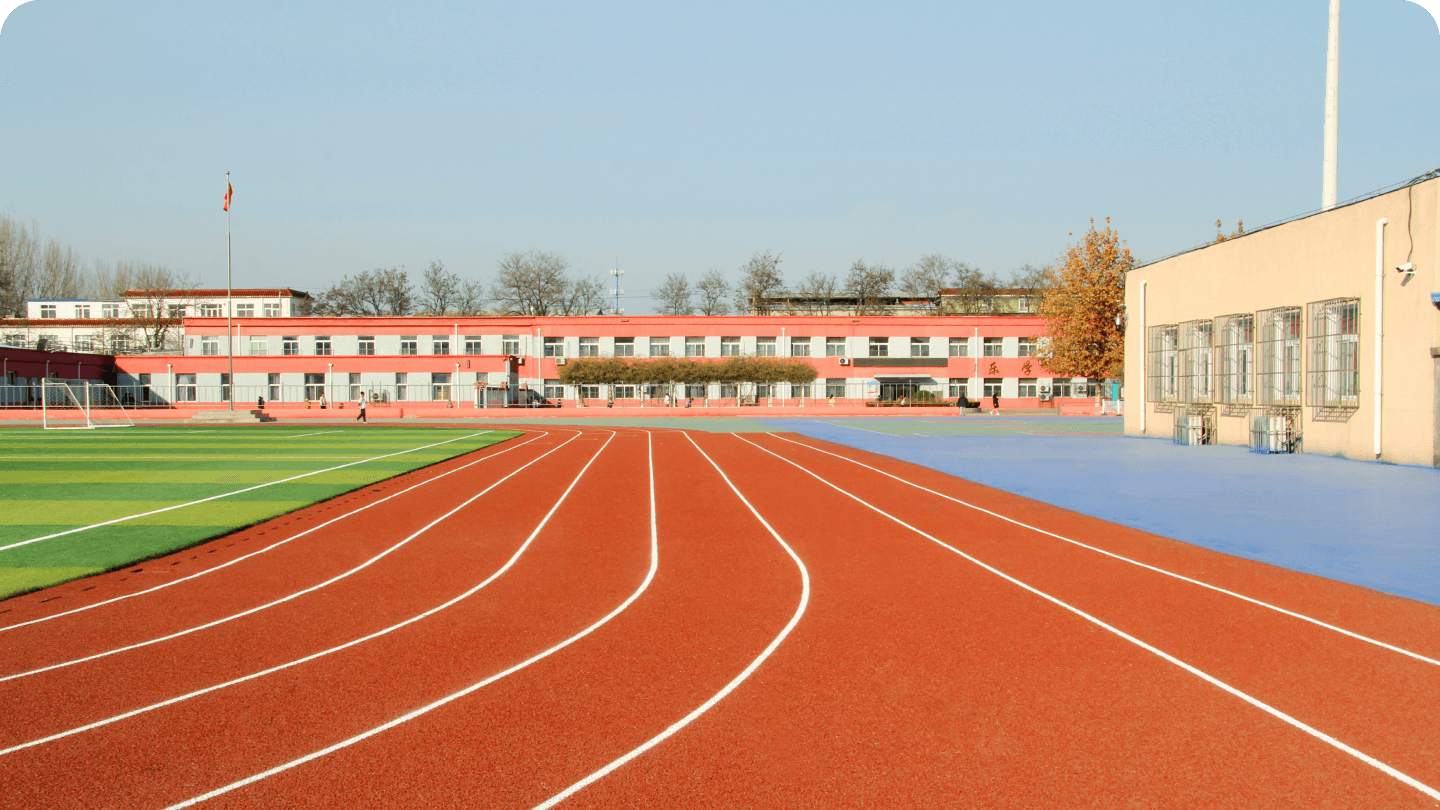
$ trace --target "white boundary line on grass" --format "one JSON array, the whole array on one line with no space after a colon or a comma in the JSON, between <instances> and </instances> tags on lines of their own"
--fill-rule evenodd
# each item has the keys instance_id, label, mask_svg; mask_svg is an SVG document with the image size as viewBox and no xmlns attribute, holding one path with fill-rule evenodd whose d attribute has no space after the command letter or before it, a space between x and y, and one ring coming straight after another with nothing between
<instances>
[{"instance_id":1,"label":"white boundary line on grass","mask_svg":"<svg viewBox=\"0 0 1440 810\"><path fill-rule=\"evenodd\" d=\"M286 436L281 438L295 438L319 435L327 435L345 432L340 430L333 431L327 431L303 434L299 434L291 436Z\"/></svg>"},{"instance_id":2,"label":"white boundary line on grass","mask_svg":"<svg viewBox=\"0 0 1440 810\"><path fill-rule=\"evenodd\" d=\"M65 731L0 750L2 756L91 730L225 688L256 679L309 662L387 634L445 610L486 587L512 567L529 546L536 535L556 509L552 508L540 525L514 553L504 565L478 584L445 602L410 618L382 629L333 647L256 672ZM447 519L485 494L489 489L471 498L425 526L408 540L425 532ZM577 476L576 483L609 443L608 439ZM556 508L570 492L568 488L556 504Z\"/></svg>"},{"instance_id":3,"label":"white boundary line on grass","mask_svg":"<svg viewBox=\"0 0 1440 810\"><path fill-rule=\"evenodd\" d=\"M780 545L795 563L801 576L801 595L796 611L782 630L759 655L746 668L714 695L687 715L644 743L536 806L533 810L547 810L655 747L690 724L727 696L752 675L765 660L769 658L797 625L806 610L810 594L810 582L807 569L796 553L743 495L713 459L701 449L687 433L682 433L712 466L746 507Z\"/></svg>"},{"instance_id":4,"label":"white boundary line on grass","mask_svg":"<svg viewBox=\"0 0 1440 810\"><path fill-rule=\"evenodd\" d=\"M653 438L647 437L650 480L650 566L644 579L637 589L617 607L589 627L542 652L472 685L432 702L386 723L307 755L168 807L166 810L175 810L192 806L304 764L350 746L421 716L480 689L545 658L587 636L627 609L648 589L658 569L658 526L656 516L653 453ZM528 547L581 479L599 453L598 451L523 545L521 551ZM515 561L514 559L493 576L499 577ZM615 430L605 445L615 438Z\"/></svg>"},{"instance_id":5,"label":"white boundary line on grass","mask_svg":"<svg viewBox=\"0 0 1440 810\"><path fill-rule=\"evenodd\" d=\"M359 464L420 451L493 432L489 430L481 431L441 442L374 457L362 459L322 470L313 471L267 483L184 503L88 525L1 546L0 552L44 540L51 539L100 527L124 522L130 520L162 513L276 485L323 473L330 472Z\"/></svg>"},{"instance_id":6,"label":"white boundary line on grass","mask_svg":"<svg viewBox=\"0 0 1440 810\"><path fill-rule=\"evenodd\" d=\"M807 444L777 436L780 440L852 463L921 490L1012 524L1145 569L1239 599L1347 636L1412 658L1433 665L1440 666L1440 660L1435 659L1325 622L1233 591L1154 566L1047 531L1015 519L936 491L850 458Z\"/></svg>"},{"instance_id":7,"label":"white boundary line on grass","mask_svg":"<svg viewBox=\"0 0 1440 810\"><path fill-rule=\"evenodd\" d=\"M1219 679L1063 601L997 569L888 513L795 462L760 445L736 435L737 439L793 466L835 490L903 527L956 554L979 567L1147 651L1238 698L1289 725L1385 773L1434 799L1440 800L1440 791L1405 774L1397 769L1346 744Z\"/></svg>"},{"instance_id":8,"label":"white boundary line on grass","mask_svg":"<svg viewBox=\"0 0 1440 810\"><path fill-rule=\"evenodd\" d=\"M420 482L390 495L328 520L316 526L257 550L211 568L143 590L119 596L70 610L11 625L0 627L0 633L82 612L153 592L176 585L219 571L276 548L378 505L487 460L519 448L546 436L549 432L540 432L535 437L511 446Z\"/></svg>"},{"instance_id":9,"label":"white boundary line on grass","mask_svg":"<svg viewBox=\"0 0 1440 810\"><path fill-rule=\"evenodd\" d=\"M292 600L325 587L361 571L415 539L431 528L508 480L581 436L578 430L575 436L509 473L440 518L428 524L418 531L355 567L317 584L264 604L190 628L152 639L112 649L107 651L22 672L0 676L1 683L90 661L169 640L226 623Z\"/></svg>"}]
</instances>

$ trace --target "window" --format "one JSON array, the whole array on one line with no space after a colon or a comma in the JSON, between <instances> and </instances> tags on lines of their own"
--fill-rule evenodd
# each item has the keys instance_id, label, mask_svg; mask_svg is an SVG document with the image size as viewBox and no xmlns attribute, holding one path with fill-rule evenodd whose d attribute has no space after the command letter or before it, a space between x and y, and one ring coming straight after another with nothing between
<instances>
[{"instance_id":1,"label":"window","mask_svg":"<svg viewBox=\"0 0 1440 810\"><path fill-rule=\"evenodd\" d=\"M708 397L706 384L689 384L685 386L685 397L692 399L704 399Z\"/></svg>"},{"instance_id":2,"label":"window","mask_svg":"<svg viewBox=\"0 0 1440 810\"><path fill-rule=\"evenodd\" d=\"M1211 402L1212 389L1212 362L1213 322L1209 320L1196 320L1180 324L1178 328L1178 366L1180 377L1180 400L1186 403L1198 404Z\"/></svg>"},{"instance_id":3,"label":"window","mask_svg":"<svg viewBox=\"0 0 1440 810\"><path fill-rule=\"evenodd\" d=\"M962 397L968 397L968 379L964 378L950 378L948 382L948 397L958 399Z\"/></svg>"},{"instance_id":4,"label":"window","mask_svg":"<svg viewBox=\"0 0 1440 810\"><path fill-rule=\"evenodd\" d=\"M969 338L950 338L948 344L948 353L950 357L969 357Z\"/></svg>"},{"instance_id":5,"label":"window","mask_svg":"<svg viewBox=\"0 0 1440 810\"><path fill-rule=\"evenodd\" d=\"M1153 402L1174 402L1178 400L1179 391L1178 370L1178 325L1160 325L1150 328L1147 349L1147 373L1149 388L1149 399Z\"/></svg>"},{"instance_id":6,"label":"window","mask_svg":"<svg viewBox=\"0 0 1440 810\"><path fill-rule=\"evenodd\" d=\"M1359 406L1359 298L1335 299L1309 304L1309 404L1316 407L1353 409Z\"/></svg>"},{"instance_id":7,"label":"window","mask_svg":"<svg viewBox=\"0 0 1440 810\"><path fill-rule=\"evenodd\" d=\"M332 354L332 345L330 336L315 336L315 355L327 356Z\"/></svg>"},{"instance_id":8,"label":"window","mask_svg":"<svg viewBox=\"0 0 1440 810\"><path fill-rule=\"evenodd\" d=\"M451 373L431 373L432 394L431 399L434 401L450 400L451 396Z\"/></svg>"},{"instance_id":9,"label":"window","mask_svg":"<svg viewBox=\"0 0 1440 810\"><path fill-rule=\"evenodd\" d=\"M57 317L56 310L56 305L40 305L40 318L45 319L54 319Z\"/></svg>"},{"instance_id":10,"label":"window","mask_svg":"<svg viewBox=\"0 0 1440 810\"><path fill-rule=\"evenodd\" d=\"M1265 406L1298 406L1302 404L1301 374L1301 335L1302 323L1301 307L1276 308L1258 313L1257 368L1257 404Z\"/></svg>"},{"instance_id":11,"label":"window","mask_svg":"<svg viewBox=\"0 0 1440 810\"><path fill-rule=\"evenodd\" d=\"M450 355L450 336L432 336L432 355Z\"/></svg>"},{"instance_id":12,"label":"window","mask_svg":"<svg viewBox=\"0 0 1440 810\"><path fill-rule=\"evenodd\" d=\"M167 317L173 319L183 319L186 315L187 306L183 305L169 305L167 308ZM220 313L216 312L215 316L218 317Z\"/></svg>"},{"instance_id":13,"label":"window","mask_svg":"<svg viewBox=\"0 0 1440 810\"><path fill-rule=\"evenodd\" d=\"M193 402L197 400L196 374L175 374L175 401L180 402Z\"/></svg>"},{"instance_id":14,"label":"window","mask_svg":"<svg viewBox=\"0 0 1440 810\"><path fill-rule=\"evenodd\" d=\"M685 338L685 356L690 357L705 357L705 341L704 337L690 336Z\"/></svg>"},{"instance_id":15,"label":"window","mask_svg":"<svg viewBox=\"0 0 1440 810\"><path fill-rule=\"evenodd\" d=\"M579 337L578 357L599 357L599 337Z\"/></svg>"},{"instance_id":16,"label":"window","mask_svg":"<svg viewBox=\"0 0 1440 810\"><path fill-rule=\"evenodd\" d=\"M661 338L651 337L649 340L649 356L654 357L666 357L670 356L670 342L669 338Z\"/></svg>"},{"instance_id":17,"label":"window","mask_svg":"<svg viewBox=\"0 0 1440 810\"><path fill-rule=\"evenodd\" d=\"M152 375L148 373L143 373L138 375L137 380L140 389L138 393L138 401L143 404L151 402L151 393Z\"/></svg>"},{"instance_id":18,"label":"window","mask_svg":"<svg viewBox=\"0 0 1440 810\"><path fill-rule=\"evenodd\" d=\"M733 337L721 337L721 349L720 353L722 357L729 356L739 356L741 353L741 345L739 336Z\"/></svg>"},{"instance_id":19,"label":"window","mask_svg":"<svg viewBox=\"0 0 1440 810\"><path fill-rule=\"evenodd\" d=\"M545 379L543 385L543 396L548 400L554 400L563 399L564 395L563 386L558 379Z\"/></svg>"},{"instance_id":20,"label":"window","mask_svg":"<svg viewBox=\"0 0 1440 810\"><path fill-rule=\"evenodd\" d=\"M1056 378L1051 381L1051 392L1053 398L1068 398L1072 397L1072 392L1073 380L1070 378Z\"/></svg>"},{"instance_id":21,"label":"window","mask_svg":"<svg viewBox=\"0 0 1440 810\"><path fill-rule=\"evenodd\" d=\"M1018 312L1023 314L1031 312L1031 300L1030 296L1020 295L1017 300ZM1025 357L1029 355L1021 355Z\"/></svg>"},{"instance_id":22,"label":"window","mask_svg":"<svg viewBox=\"0 0 1440 810\"><path fill-rule=\"evenodd\" d=\"M811 339L808 337L792 337L790 350L793 357L811 357Z\"/></svg>"},{"instance_id":23,"label":"window","mask_svg":"<svg viewBox=\"0 0 1440 810\"><path fill-rule=\"evenodd\" d=\"M1018 340L1018 357L1029 357L1034 356L1037 345L1037 339L1034 337L1020 337ZM1027 299L1021 298L1022 302Z\"/></svg>"},{"instance_id":24,"label":"window","mask_svg":"<svg viewBox=\"0 0 1440 810\"><path fill-rule=\"evenodd\" d=\"M94 337L89 335L77 335L74 339L74 348L79 351L91 351L95 344Z\"/></svg>"},{"instance_id":25,"label":"window","mask_svg":"<svg viewBox=\"0 0 1440 810\"><path fill-rule=\"evenodd\" d=\"M518 356L520 353L520 341L518 335L503 335L501 343L501 354L508 356Z\"/></svg>"},{"instance_id":26,"label":"window","mask_svg":"<svg viewBox=\"0 0 1440 810\"><path fill-rule=\"evenodd\" d=\"M983 339L983 357L1003 357L1003 338L997 337L987 337Z\"/></svg>"},{"instance_id":27,"label":"window","mask_svg":"<svg viewBox=\"0 0 1440 810\"><path fill-rule=\"evenodd\" d=\"M347 400L354 401L360 398L360 392L361 374L352 372L348 374L349 390Z\"/></svg>"},{"instance_id":28,"label":"window","mask_svg":"<svg viewBox=\"0 0 1440 810\"><path fill-rule=\"evenodd\" d=\"M402 335L400 339L400 348L399 355L413 356L418 354L418 336L404 336Z\"/></svg>"},{"instance_id":29,"label":"window","mask_svg":"<svg viewBox=\"0 0 1440 810\"><path fill-rule=\"evenodd\" d=\"M635 386L630 384L617 384L612 386L612 399L636 399Z\"/></svg>"},{"instance_id":30,"label":"window","mask_svg":"<svg viewBox=\"0 0 1440 810\"><path fill-rule=\"evenodd\" d=\"M635 338L631 337L626 337L622 338L616 337L614 345L614 357L635 357Z\"/></svg>"},{"instance_id":31,"label":"window","mask_svg":"<svg viewBox=\"0 0 1440 810\"><path fill-rule=\"evenodd\" d=\"M304 376L304 398L308 401L319 401L325 394L325 373L306 373Z\"/></svg>"},{"instance_id":32,"label":"window","mask_svg":"<svg viewBox=\"0 0 1440 810\"><path fill-rule=\"evenodd\" d=\"M115 354L125 354L131 352L132 340L129 336L123 335L113 335L109 337L110 347L110 353Z\"/></svg>"},{"instance_id":33,"label":"window","mask_svg":"<svg viewBox=\"0 0 1440 810\"><path fill-rule=\"evenodd\" d=\"M268 338L263 336L251 336L249 339L249 354L252 356L264 356L268 354Z\"/></svg>"},{"instance_id":34,"label":"window","mask_svg":"<svg viewBox=\"0 0 1440 810\"><path fill-rule=\"evenodd\" d=\"M222 317L222 307L218 304L203 304L198 307L200 317ZM171 317L184 317L184 307L181 308L178 316L174 314L175 309L172 306L172 313Z\"/></svg>"},{"instance_id":35,"label":"window","mask_svg":"<svg viewBox=\"0 0 1440 810\"><path fill-rule=\"evenodd\" d=\"M996 396L1000 396L1003 384L1003 379L999 378L984 378L983 387L983 397L988 398Z\"/></svg>"},{"instance_id":36,"label":"window","mask_svg":"<svg viewBox=\"0 0 1440 810\"><path fill-rule=\"evenodd\" d=\"M557 337L545 337L543 345L544 356L557 358L564 357L564 349L563 338Z\"/></svg>"},{"instance_id":37,"label":"window","mask_svg":"<svg viewBox=\"0 0 1440 810\"><path fill-rule=\"evenodd\" d=\"M825 397L844 398L846 395L846 380L843 378L827 378L825 381Z\"/></svg>"},{"instance_id":38,"label":"window","mask_svg":"<svg viewBox=\"0 0 1440 810\"><path fill-rule=\"evenodd\" d=\"M1019 378L1017 397L1038 397L1038 386L1036 378Z\"/></svg>"},{"instance_id":39,"label":"window","mask_svg":"<svg viewBox=\"0 0 1440 810\"><path fill-rule=\"evenodd\" d=\"M268 399L272 401L281 401L281 395L280 374L276 373L267 373Z\"/></svg>"},{"instance_id":40,"label":"window","mask_svg":"<svg viewBox=\"0 0 1440 810\"><path fill-rule=\"evenodd\" d=\"M596 399L600 398L600 386L597 384L588 384L578 386L579 392L579 396L583 399Z\"/></svg>"},{"instance_id":41,"label":"window","mask_svg":"<svg viewBox=\"0 0 1440 810\"><path fill-rule=\"evenodd\" d=\"M266 303L262 305L263 312L263 316L269 318L280 317L280 303Z\"/></svg>"},{"instance_id":42,"label":"window","mask_svg":"<svg viewBox=\"0 0 1440 810\"><path fill-rule=\"evenodd\" d=\"M912 337L910 340L910 357L930 357L930 340L927 338L916 338Z\"/></svg>"},{"instance_id":43,"label":"window","mask_svg":"<svg viewBox=\"0 0 1440 810\"><path fill-rule=\"evenodd\" d=\"M482 340L480 336L467 335L463 337L464 354L469 355L478 355L482 354Z\"/></svg>"},{"instance_id":44,"label":"window","mask_svg":"<svg viewBox=\"0 0 1440 810\"><path fill-rule=\"evenodd\" d=\"M229 373L220 373L220 395L222 403L230 401L231 393L231 381Z\"/></svg>"},{"instance_id":45,"label":"window","mask_svg":"<svg viewBox=\"0 0 1440 810\"><path fill-rule=\"evenodd\" d=\"M777 339L774 337L758 337L757 341L756 356L763 357L773 357L777 355Z\"/></svg>"},{"instance_id":46,"label":"window","mask_svg":"<svg viewBox=\"0 0 1440 810\"><path fill-rule=\"evenodd\" d=\"M397 401L404 401L408 399L408 372L395 372L396 397Z\"/></svg>"},{"instance_id":47,"label":"window","mask_svg":"<svg viewBox=\"0 0 1440 810\"><path fill-rule=\"evenodd\" d=\"M1254 348L1254 315L1249 313L1218 317L1214 323L1217 342L1214 353L1217 367L1216 392L1217 401L1226 404L1249 404L1253 400Z\"/></svg>"},{"instance_id":48,"label":"window","mask_svg":"<svg viewBox=\"0 0 1440 810\"><path fill-rule=\"evenodd\" d=\"M826 338L826 357L847 357L845 338L832 338Z\"/></svg>"},{"instance_id":49,"label":"window","mask_svg":"<svg viewBox=\"0 0 1440 810\"><path fill-rule=\"evenodd\" d=\"M151 317L155 310L151 306L143 304L132 304L129 307L133 318L147 319Z\"/></svg>"},{"instance_id":50,"label":"window","mask_svg":"<svg viewBox=\"0 0 1440 810\"><path fill-rule=\"evenodd\" d=\"M375 353L375 336L358 336L357 347L357 355L362 356L373 356Z\"/></svg>"},{"instance_id":51,"label":"window","mask_svg":"<svg viewBox=\"0 0 1440 810\"><path fill-rule=\"evenodd\" d=\"M870 337L868 343L870 357L889 357L889 339L882 337Z\"/></svg>"},{"instance_id":52,"label":"window","mask_svg":"<svg viewBox=\"0 0 1440 810\"><path fill-rule=\"evenodd\" d=\"M252 303L242 303L236 305L236 317L247 318L253 318L255 313L255 305Z\"/></svg>"},{"instance_id":53,"label":"window","mask_svg":"<svg viewBox=\"0 0 1440 810\"><path fill-rule=\"evenodd\" d=\"M299 342L297 336L282 336L282 354L288 356L299 355Z\"/></svg>"},{"instance_id":54,"label":"window","mask_svg":"<svg viewBox=\"0 0 1440 810\"><path fill-rule=\"evenodd\" d=\"M77 305L75 309L75 317L78 319L89 319L91 316L91 307L88 305Z\"/></svg>"},{"instance_id":55,"label":"window","mask_svg":"<svg viewBox=\"0 0 1440 810\"><path fill-rule=\"evenodd\" d=\"M218 337L212 336L201 336L201 354L205 356L213 356L218 355Z\"/></svg>"},{"instance_id":56,"label":"window","mask_svg":"<svg viewBox=\"0 0 1440 810\"><path fill-rule=\"evenodd\" d=\"M120 304L116 303L102 303L101 308L101 318L114 319L120 317Z\"/></svg>"}]
</instances>

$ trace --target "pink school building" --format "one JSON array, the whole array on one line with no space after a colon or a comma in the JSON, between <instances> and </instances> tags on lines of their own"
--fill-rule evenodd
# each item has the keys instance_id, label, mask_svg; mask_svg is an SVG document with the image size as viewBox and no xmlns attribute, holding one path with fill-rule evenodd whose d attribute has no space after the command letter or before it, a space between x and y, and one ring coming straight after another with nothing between
<instances>
[{"instance_id":1,"label":"pink school building","mask_svg":"<svg viewBox=\"0 0 1440 810\"><path fill-rule=\"evenodd\" d=\"M722 357L744 355L804 358L816 367L818 378L811 386L778 385L738 391L727 385L696 386L682 393L698 406L735 405L738 397L777 402L830 398L849 403L895 399L924 389L943 399L1000 397L1002 407L1043 407L1065 398L1093 395L1083 379L1056 378L1033 358L1043 322L1034 315L926 317L772 316L238 318L228 343L224 318L186 318L182 354L116 357L118 384L141 401L187 406L225 401L232 393L238 404L264 399L269 407L316 407L322 398L330 404L353 402L362 395L377 406L410 403L446 407L494 407L539 396L568 408L614 397L618 407L660 394L617 385L614 391L560 384L558 368L571 359L590 357ZM234 349L232 382L228 371L230 346Z\"/></svg>"}]
</instances>

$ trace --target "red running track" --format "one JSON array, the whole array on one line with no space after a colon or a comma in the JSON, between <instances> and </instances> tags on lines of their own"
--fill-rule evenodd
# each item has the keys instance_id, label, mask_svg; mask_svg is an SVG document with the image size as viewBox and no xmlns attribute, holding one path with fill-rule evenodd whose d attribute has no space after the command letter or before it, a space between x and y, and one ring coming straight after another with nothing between
<instances>
[{"instance_id":1,"label":"red running track","mask_svg":"<svg viewBox=\"0 0 1440 810\"><path fill-rule=\"evenodd\" d=\"M1034 806L1433 807L1440 803L1440 612L1429 606L1206 551L993 490L923 468L807 439L585 428L518 440L437 466L290 519L284 537L448 471L443 478L202 578L7 631L14 624L134 591L140 575L107 575L6 603L0 619L0 677L171 634L314 587L415 536L368 566L275 606L174 638L0 683L0 807L167 807L208 795L199 807L536 807L558 798L563 807L791 807ZM237 558L237 534L175 556L194 566ZM205 693L35 746L13 747L207 688Z\"/></svg>"}]
</instances>

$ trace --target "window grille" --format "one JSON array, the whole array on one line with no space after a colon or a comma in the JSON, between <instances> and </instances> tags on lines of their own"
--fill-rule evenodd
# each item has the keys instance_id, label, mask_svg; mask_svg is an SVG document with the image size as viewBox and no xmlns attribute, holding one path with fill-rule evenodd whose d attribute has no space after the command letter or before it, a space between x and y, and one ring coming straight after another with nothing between
<instances>
[{"instance_id":1,"label":"window grille","mask_svg":"<svg viewBox=\"0 0 1440 810\"><path fill-rule=\"evenodd\" d=\"M1160 325L1149 328L1147 344L1147 371L1148 393L1150 402L1172 403L1178 400L1179 394L1178 366L1179 362L1178 347L1179 326L1175 325Z\"/></svg>"},{"instance_id":2,"label":"window grille","mask_svg":"<svg viewBox=\"0 0 1440 810\"><path fill-rule=\"evenodd\" d=\"M1215 401L1228 405L1247 405L1252 403L1254 396L1254 361L1255 319L1252 312L1218 317L1214 322L1216 343L1214 354L1217 367Z\"/></svg>"},{"instance_id":3,"label":"window grille","mask_svg":"<svg viewBox=\"0 0 1440 810\"><path fill-rule=\"evenodd\" d=\"M1210 403L1212 395L1212 374L1213 322L1208 319L1183 322L1177 328L1178 348L1178 365L1181 401L1194 404Z\"/></svg>"},{"instance_id":4,"label":"window grille","mask_svg":"<svg viewBox=\"0 0 1440 810\"><path fill-rule=\"evenodd\" d=\"M1176 410L1173 428L1173 443L1179 445L1209 445L1215 443L1215 411L1212 405L1190 405Z\"/></svg>"},{"instance_id":5,"label":"window grille","mask_svg":"<svg viewBox=\"0 0 1440 810\"><path fill-rule=\"evenodd\" d=\"M1271 308L1257 313L1257 359L1256 388L1257 404L1274 407L1299 406L1303 404L1301 375L1302 353L1301 345L1302 321L1301 307Z\"/></svg>"},{"instance_id":6,"label":"window grille","mask_svg":"<svg viewBox=\"0 0 1440 810\"><path fill-rule=\"evenodd\" d=\"M1360 303L1357 298L1345 298L1312 303L1308 305L1309 334L1309 404L1316 407L1355 409L1359 404L1359 349Z\"/></svg>"}]
</instances>

